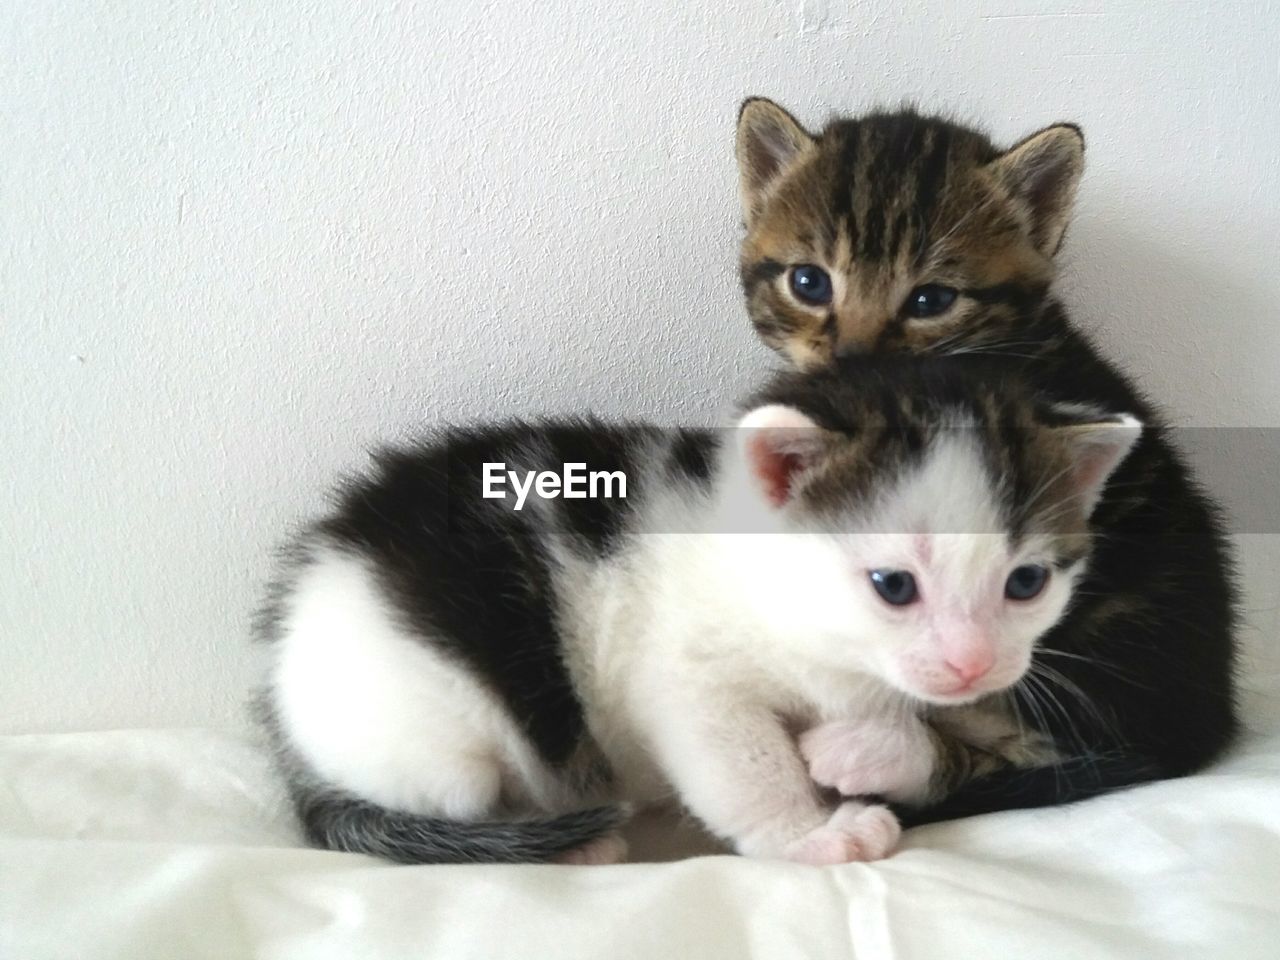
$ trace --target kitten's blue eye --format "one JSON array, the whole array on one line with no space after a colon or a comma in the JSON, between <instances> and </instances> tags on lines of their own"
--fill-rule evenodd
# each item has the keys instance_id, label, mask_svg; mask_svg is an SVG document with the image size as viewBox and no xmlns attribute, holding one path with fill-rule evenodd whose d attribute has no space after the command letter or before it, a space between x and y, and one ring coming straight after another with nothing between
<instances>
[{"instance_id":1,"label":"kitten's blue eye","mask_svg":"<svg viewBox=\"0 0 1280 960\"><path fill-rule=\"evenodd\" d=\"M918 599L918 590L913 575L907 571L891 570L874 570L869 573L870 580L877 593L888 603L895 606L907 605Z\"/></svg>"},{"instance_id":2,"label":"kitten's blue eye","mask_svg":"<svg viewBox=\"0 0 1280 960\"><path fill-rule=\"evenodd\" d=\"M830 303L832 296L832 283L827 271L810 263L793 267L790 274L790 288L797 298L806 303L820 305Z\"/></svg>"},{"instance_id":3,"label":"kitten's blue eye","mask_svg":"<svg viewBox=\"0 0 1280 960\"><path fill-rule=\"evenodd\" d=\"M903 311L908 317L925 318L939 315L948 310L957 298L958 292L955 288L934 284L927 284L914 288L909 294L903 307Z\"/></svg>"},{"instance_id":4,"label":"kitten's blue eye","mask_svg":"<svg viewBox=\"0 0 1280 960\"><path fill-rule=\"evenodd\" d=\"M1047 582L1050 573L1045 567L1035 564L1027 564L1013 570L1006 581L1005 594L1007 598L1015 600L1029 600L1040 594Z\"/></svg>"}]
</instances>

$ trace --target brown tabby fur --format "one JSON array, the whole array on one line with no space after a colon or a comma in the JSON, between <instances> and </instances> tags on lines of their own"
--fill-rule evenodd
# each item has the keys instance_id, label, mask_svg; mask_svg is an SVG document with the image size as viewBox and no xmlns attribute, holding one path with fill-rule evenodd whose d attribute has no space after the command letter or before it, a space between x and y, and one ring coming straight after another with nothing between
<instances>
[{"instance_id":1,"label":"brown tabby fur","mask_svg":"<svg viewBox=\"0 0 1280 960\"><path fill-rule=\"evenodd\" d=\"M1074 125L1055 125L1002 154L978 133L940 121L907 114L872 115L857 122L837 121L813 139L775 104L753 99L743 107L738 148L747 231L741 253L741 271L750 315L762 340L802 367L822 365L835 353L886 349L929 350L957 329L993 340L1016 336L1017 307L1027 299L1043 296L1054 276L1053 256L1061 242L1072 196L1082 168L1083 141ZM810 263L824 267L836 283L836 298L827 308L802 304L785 287L785 266ZM945 318L913 320L901 316L901 306L912 288L925 281L958 287L963 296ZM749 134L763 129L765 136L790 123L795 153L784 160L785 175L761 181L759 147ZM1042 194L1024 188L1028 172L1042 181L1052 177L1060 192L1046 210Z\"/></svg>"}]
</instances>

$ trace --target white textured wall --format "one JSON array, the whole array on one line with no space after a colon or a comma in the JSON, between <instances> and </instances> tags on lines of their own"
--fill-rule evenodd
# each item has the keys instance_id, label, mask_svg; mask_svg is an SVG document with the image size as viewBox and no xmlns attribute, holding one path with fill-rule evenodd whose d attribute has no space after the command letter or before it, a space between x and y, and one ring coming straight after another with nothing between
<instances>
[{"instance_id":1,"label":"white textured wall","mask_svg":"<svg viewBox=\"0 0 1280 960\"><path fill-rule=\"evenodd\" d=\"M1184 422L1279 425L1280 179L1280 11L1266 2L839 2L835 0L347 3L338 0L73 2L43 0L0 7L0 552L0 730L41 730L187 722L237 723L251 669L245 627L269 546L337 470L359 463L363 445L442 417L580 409L706 421L765 365L738 301L733 262L738 223L730 142L737 103L745 93L772 94L815 125L831 112L909 98L986 123L1002 139L1063 117L1084 123L1090 164L1067 256L1069 300ZM1274 636L1278 627L1274 538L1250 541L1254 622Z\"/></svg>"}]
</instances>

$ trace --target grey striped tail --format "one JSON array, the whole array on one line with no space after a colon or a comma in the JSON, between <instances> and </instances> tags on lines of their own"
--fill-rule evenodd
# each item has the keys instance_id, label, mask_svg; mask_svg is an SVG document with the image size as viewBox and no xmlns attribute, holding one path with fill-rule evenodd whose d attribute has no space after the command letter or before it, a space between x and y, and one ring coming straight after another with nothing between
<instances>
[{"instance_id":1,"label":"grey striped tail","mask_svg":"<svg viewBox=\"0 0 1280 960\"><path fill-rule=\"evenodd\" d=\"M425 816L389 809L344 793L318 792L296 797L298 809L308 840L315 845L334 850L363 853L404 864L515 863L547 862L617 829L627 818L628 810L621 806L600 806L543 819L475 822Z\"/></svg>"}]
</instances>

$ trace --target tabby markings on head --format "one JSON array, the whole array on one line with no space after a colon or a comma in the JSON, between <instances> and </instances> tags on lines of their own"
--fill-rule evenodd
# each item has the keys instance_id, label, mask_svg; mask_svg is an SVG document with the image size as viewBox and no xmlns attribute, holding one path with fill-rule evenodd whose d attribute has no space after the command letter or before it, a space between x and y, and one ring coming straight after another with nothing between
<instances>
[{"instance_id":1,"label":"tabby markings on head","mask_svg":"<svg viewBox=\"0 0 1280 960\"><path fill-rule=\"evenodd\" d=\"M1076 126L1054 124L1001 153L984 135L944 120L907 111L833 121L819 134L811 134L784 110L766 99L745 102L738 124L737 151L746 234L741 249L740 273L752 321L763 341L801 367L822 366L839 354L900 349L914 351L1018 342L1026 321L1047 296L1083 164L1083 140Z\"/></svg>"}]
</instances>

